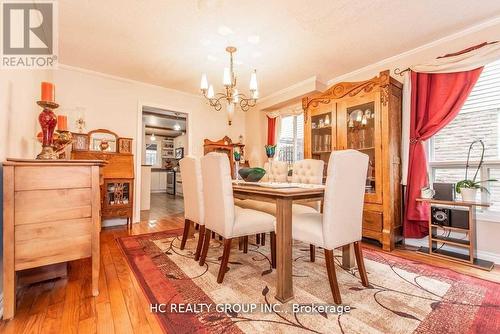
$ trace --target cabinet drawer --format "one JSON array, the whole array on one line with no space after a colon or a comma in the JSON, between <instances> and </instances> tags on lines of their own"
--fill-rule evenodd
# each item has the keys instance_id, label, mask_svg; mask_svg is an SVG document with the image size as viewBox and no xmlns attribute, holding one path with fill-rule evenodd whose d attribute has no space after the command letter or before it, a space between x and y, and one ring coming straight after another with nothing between
<instances>
[{"instance_id":1,"label":"cabinet drawer","mask_svg":"<svg viewBox=\"0 0 500 334\"><path fill-rule=\"evenodd\" d=\"M91 168L84 166L77 166L73 167L63 166L54 166L41 168L39 167L25 166L27 167L18 167L15 171L15 191L52 189L77 188L91 188Z\"/></svg>"},{"instance_id":2,"label":"cabinet drawer","mask_svg":"<svg viewBox=\"0 0 500 334\"><path fill-rule=\"evenodd\" d=\"M383 223L383 216L381 212L363 210L363 225L362 223L363 229L365 229L379 232L382 231Z\"/></svg>"},{"instance_id":3,"label":"cabinet drawer","mask_svg":"<svg viewBox=\"0 0 500 334\"><path fill-rule=\"evenodd\" d=\"M91 238L92 222L91 218L84 218L82 219L64 220L32 224L21 225L15 226L15 269L20 270L33 267L74 260L91 256Z\"/></svg>"},{"instance_id":4,"label":"cabinet drawer","mask_svg":"<svg viewBox=\"0 0 500 334\"><path fill-rule=\"evenodd\" d=\"M15 222L16 225L54 221L59 220L76 219L90 217L92 213L91 200L91 188L81 188L79 189L38 190L15 192L15 213L16 217Z\"/></svg>"}]
</instances>

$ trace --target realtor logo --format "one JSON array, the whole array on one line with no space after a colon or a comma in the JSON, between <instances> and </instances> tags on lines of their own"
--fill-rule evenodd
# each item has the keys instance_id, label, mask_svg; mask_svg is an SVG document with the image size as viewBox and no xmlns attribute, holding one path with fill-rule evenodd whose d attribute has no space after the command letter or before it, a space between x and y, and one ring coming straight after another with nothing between
<instances>
[{"instance_id":1,"label":"realtor logo","mask_svg":"<svg viewBox=\"0 0 500 334\"><path fill-rule=\"evenodd\" d=\"M1 68L30 68L34 69L47 68L54 68L57 63L57 40L56 3L51 1L32 1L7 0L1 1L2 33L2 41Z\"/></svg>"}]
</instances>

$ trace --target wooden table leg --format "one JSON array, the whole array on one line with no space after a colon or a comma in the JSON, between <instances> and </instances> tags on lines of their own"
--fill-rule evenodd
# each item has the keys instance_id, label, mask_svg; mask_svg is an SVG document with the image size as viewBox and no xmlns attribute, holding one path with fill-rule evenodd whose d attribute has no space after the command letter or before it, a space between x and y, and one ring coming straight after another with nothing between
<instances>
[{"instance_id":1,"label":"wooden table leg","mask_svg":"<svg viewBox=\"0 0 500 334\"><path fill-rule=\"evenodd\" d=\"M349 270L356 267L355 259L354 254L354 248L352 242L351 244L343 246L342 249L342 267L345 269Z\"/></svg>"},{"instance_id":2,"label":"wooden table leg","mask_svg":"<svg viewBox=\"0 0 500 334\"><path fill-rule=\"evenodd\" d=\"M275 299L283 303L293 299L292 260L292 200L279 198L276 201L276 218L277 222L276 227L276 243L277 271L277 286Z\"/></svg>"}]
</instances>

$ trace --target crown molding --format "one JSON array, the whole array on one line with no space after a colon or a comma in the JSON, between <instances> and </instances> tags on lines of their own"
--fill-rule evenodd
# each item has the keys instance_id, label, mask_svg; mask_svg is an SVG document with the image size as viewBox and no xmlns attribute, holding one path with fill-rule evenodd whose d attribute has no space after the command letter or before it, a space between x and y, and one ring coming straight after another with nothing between
<instances>
[{"instance_id":1,"label":"crown molding","mask_svg":"<svg viewBox=\"0 0 500 334\"><path fill-rule=\"evenodd\" d=\"M145 82L109 74L92 70L65 64L59 63L58 68L60 69L77 72L85 74L92 75L104 78L127 83L146 86L152 87L154 88L167 90L171 92L180 94L201 99L201 95L178 90Z\"/></svg>"},{"instance_id":2,"label":"crown molding","mask_svg":"<svg viewBox=\"0 0 500 334\"><path fill-rule=\"evenodd\" d=\"M284 106L298 101L302 97L312 93L317 92L323 91L327 88L326 84L318 80L316 76L314 76L309 78L286 88L282 89L263 98L259 99L258 105L261 110L277 109Z\"/></svg>"}]
</instances>

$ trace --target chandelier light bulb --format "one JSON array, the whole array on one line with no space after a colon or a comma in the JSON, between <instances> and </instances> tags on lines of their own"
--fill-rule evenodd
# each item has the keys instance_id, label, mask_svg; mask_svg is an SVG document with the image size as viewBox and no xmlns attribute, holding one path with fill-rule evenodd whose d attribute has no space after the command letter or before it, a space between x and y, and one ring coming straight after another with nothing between
<instances>
[{"instance_id":1,"label":"chandelier light bulb","mask_svg":"<svg viewBox=\"0 0 500 334\"><path fill-rule=\"evenodd\" d=\"M226 86L231 86L232 82L231 77L231 73L229 68L227 66L225 69L224 67L223 80L223 85Z\"/></svg>"},{"instance_id":2,"label":"chandelier light bulb","mask_svg":"<svg viewBox=\"0 0 500 334\"><path fill-rule=\"evenodd\" d=\"M253 92L252 90L251 96L252 94L252 99L256 100L257 98L258 100L259 94L258 90L254 90Z\"/></svg>"},{"instance_id":3,"label":"chandelier light bulb","mask_svg":"<svg viewBox=\"0 0 500 334\"><path fill-rule=\"evenodd\" d=\"M249 87L250 91L256 91L258 90L258 86L257 79L256 70L254 70L251 74L250 82Z\"/></svg>"},{"instance_id":4,"label":"chandelier light bulb","mask_svg":"<svg viewBox=\"0 0 500 334\"><path fill-rule=\"evenodd\" d=\"M213 85L210 85L208 89L207 96L210 99L214 97L214 90Z\"/></svg>"},{"instance_id":5,"label":"chandelier light bulb","mask_svg":"<svg viewBox=\"0 0 500 334\"><path fill-rule=\"evenodd\" d=\"M200 89L204 91L208 89L208 82L206 74L204 74L206 73L202 74L200 85Z\"/></svg>"}]
</instances>

